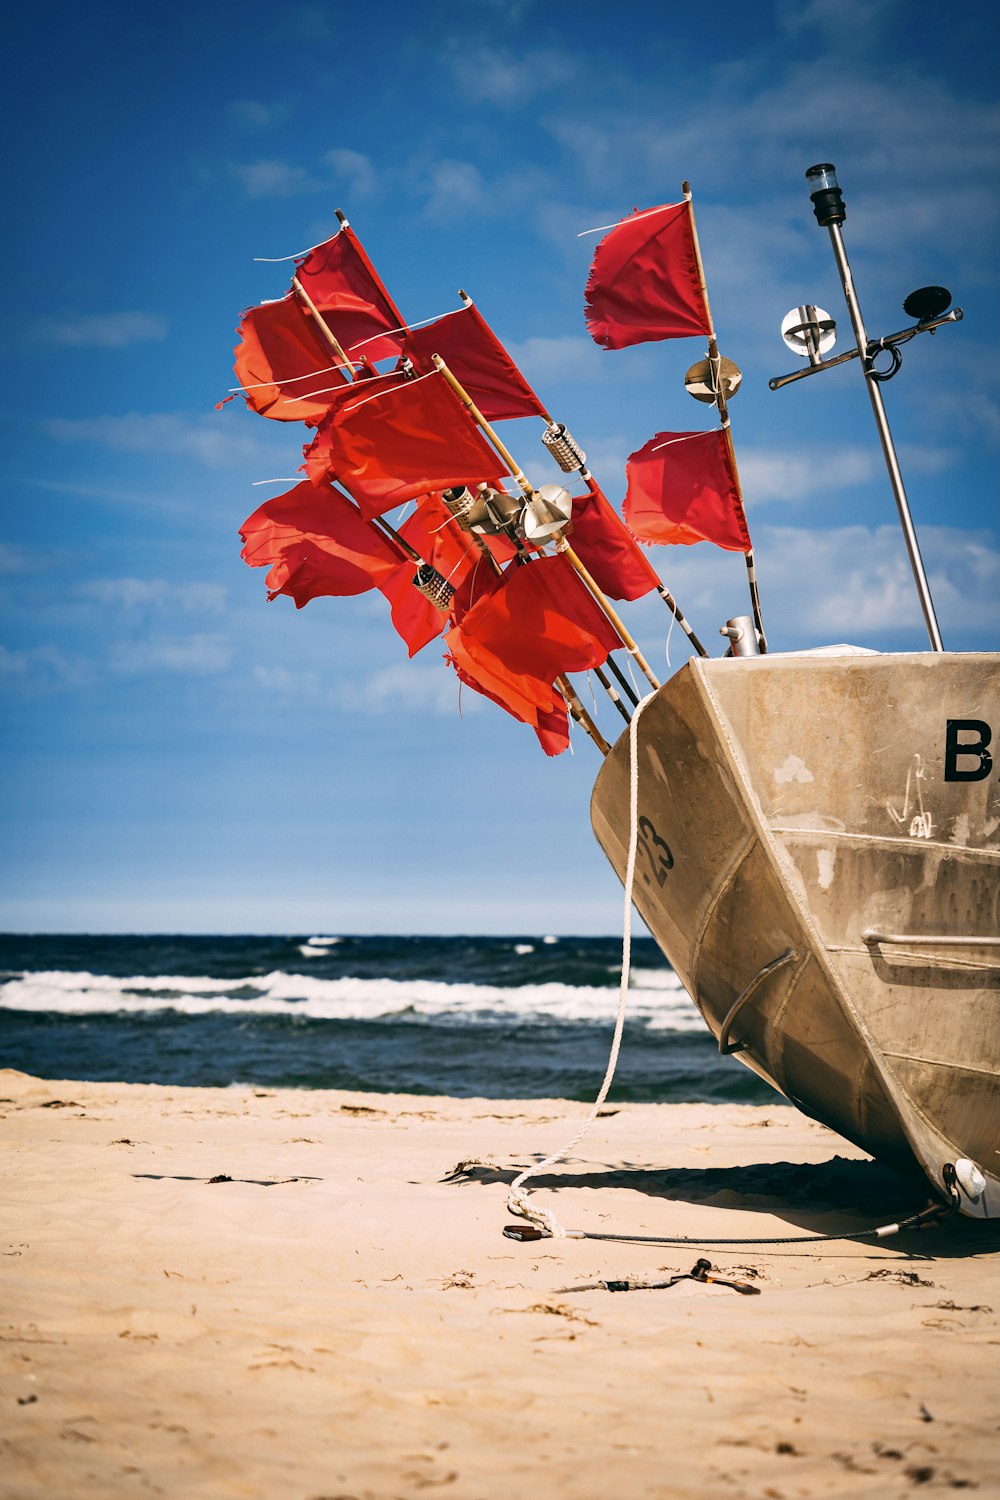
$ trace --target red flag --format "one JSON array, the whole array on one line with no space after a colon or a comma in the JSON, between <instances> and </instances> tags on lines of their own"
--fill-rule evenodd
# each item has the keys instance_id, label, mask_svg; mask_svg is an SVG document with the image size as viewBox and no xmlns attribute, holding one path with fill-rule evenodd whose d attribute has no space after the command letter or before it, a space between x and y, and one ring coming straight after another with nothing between
<instances>
[{"instance_id":1,"label":"red flag","mask_svg":"<svg viewBox=\"0 0 1000 1500\"><path fill-rule=\"evenodd\" d=\"M421 328L408 330L405 337L404 352L421 372L433 369L431 355L439 354L488 421L494 421L543 414L541 403L488 325L473 305L444 316Z\"/></svg>"},{"instance_id":2,"label":"red flag","mask_svg":"<svg viewBox=\"0 0 1000 1500\"><path fill-rule=\"evenodd\" d=\"M364 395L379 393L406 382L407 378L401 371L383 375L376 375L367 379L363 377L325 398L328 403L324 416L312 441L303 447L306 472L313 483L319 485L329 478L337 478L332 445L336 443L336 438L331 438L333 411L362 400ZM339 445L336 450L339 457L340 451Z\"/></svg>"},{"instance_id":3,"label":"red flag","mask_svg":"<svg viewBox=\"0 0 1000 1500\"><path fill-rule=\"evenodd\" d=\"M336 358L293 293L284 298L249 309L242 317L238 330L242 340L235 350L235 372L249 407L259 414L284 421L319 421L330 405L339 387L346 383L346 373L336 367Z\"/></svg>"},{"instance_id":4,"label":"red flag","mask_svg":"<svg viewBox=\"0 0 1000 1500\"><path fill-rule=\"evenodd\" d=\"M695 253L691 204L688 200L634 215L618 224L599 244L592 263L585 295L585 318L592 338L605 349L619 349L647 341L711 333L710 319Z\"/></svg>"},{"instance_id":5,"label":"red flag","mask_svg":"<svg viewBox=\"0 0 1000 1500\"><path fill-rule=\"evenodd\" d=\"M341 401L320 428L331 471L353 495L367 518L379 515L406 500L435 490L497 479L506 472L502 462L481 437L441 375L435 374L407 381L372 395L362 386L355 401Z\"/></svg>"},{"instance_id":6,"label":"red flag","mask_svg":"<svg viewBox=\"0 0 1000 1500\"><path fill-rule=\"evenodd\" d=\"M532 726L542 748L547 755L556 756L569 747L568 713L562 695L554 691L552 708L538 708L534 710L537 721ZM523 718L520 714L514 713L503 695L506 689L497 678L492 677L477 664L475 669L486 680L477 680L453 653L445 658L454 669L461 683L489 699L518 718ZM460 644L448 636L449 645L458 645L460 654L465 657ZM497 692L485 685L485 681L492 681Z\"/></svg>"},{"instance_id":7,"label":"red flag","mask_svg":"<svg viewBox=\"0 0 1000 1500\"><path fill-rule=\"evenodd\" d=\"M628 488L623 508L626 523L637 538L648 543L689 545L705 539L727 550L750 552L752 547L740 491L725 430L718 429L706 432L657 434L641 449L630 456L626 468Z\"/></svg>"},{"instance_id":8,"label":"red flag","mask_svg":"<svg viewBox=\"0 0 1000 1500\"><path fill-rule=\"evenodd\" d=\"M354 506L342 495L326 485L315 486L306 481L286 493L267 501L244 522L240 532L245 544L241 555L250 567L271 566L266 579L271 599L282 593L293 598L298 608L319 595L347 596L362 593L387 581L400 566L399 554L372 526L363 520Z\"/></svg>"},{"instance_id":9,"label":"red flag","mask_svg":"<svg viewBox=\"0 0 1000 1500\"><path fill-rule=\"evenodd\" d=\"M297 265L296 276L337 339L349 354L374 360L396 355L402 347L403 333L399 326L403 322L352 229L345 225L333 238L310 251Z\"/></svg>"},{"instance_id":10,"label":"red flag","mask_svg":"<svg viewBox=\"0 0 1000 1500\"><path fill-rule=\"evenodd\" d=\"M509 568L497 588L467 611L461 623L448 633L447 643L457 664L515 717L544 729L546 716L559 708L561 699L552 685L559 675L600 665L621 642L601 611L586 592L564 558L556 556Z\"/></svg>"},{"instance_id":11,"label":"red flag","mask_svg":"<svg viewBox=\"0 0 1000 1500\"><path fill-rule=\"evenodd\" d=\"M573 501L571 545L602 591L612 599L637 600L659 585L659 579L636 542L602 493L597 489Z\"/></svg>"},{"instance_id":12,"label":"red flag","mask_svg":"<svg viewBox=\"0 0 1000 1500\"><path fill-rule=\"evenodd\" d=\"M391 621L397 633L406 644L410 658L441 633L448 621L448 616L414 587L413 581L417 566L412 560L399 564L392 575L377 586L389 603Z\"/></svg>"}]
</instances>

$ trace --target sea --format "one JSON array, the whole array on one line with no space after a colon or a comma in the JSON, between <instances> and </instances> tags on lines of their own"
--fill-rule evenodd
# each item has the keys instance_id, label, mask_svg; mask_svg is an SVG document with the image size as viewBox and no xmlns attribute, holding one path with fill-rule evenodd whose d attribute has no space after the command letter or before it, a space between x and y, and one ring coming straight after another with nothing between
<instances>
[{"instance_id":1,"label":"sea","mask_svg":"<svg viewBox=\"0 0 1000 1500\"><path fill-rule=\"evenodd\" d=\"M468 1097L594 1099L604 1076L618 1005L621 939L559 936L364 936L316 932L294 936L0 935L0 1065L47 1078L187 1085L323 1088ZM623 1046L610 1098L622 1101L770 1103L776 1096L734 1058L723 1058L687 993L651 938L634 939Z\"/></svg>"}]
</instances>

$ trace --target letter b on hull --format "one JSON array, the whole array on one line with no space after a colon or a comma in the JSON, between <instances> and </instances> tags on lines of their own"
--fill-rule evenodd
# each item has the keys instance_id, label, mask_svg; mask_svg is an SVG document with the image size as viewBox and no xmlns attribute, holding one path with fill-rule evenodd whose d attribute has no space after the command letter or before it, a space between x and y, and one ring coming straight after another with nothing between
<instances>
[{"instance_id":1,"label":"letter b on hull","mask_svg":"<svg viewBox=\"0 0 1000 1500\"><path fill-rule=\"evenodd\" d=\"M974 719L948 719L946 725L946 740L944 770L944 781L975 782L988 778L993 766L993 759L988 750L992 736L991 728L985 721ZM969 760L976 762L969 766ZM959 761L965 761L961 767Z\"/></svg>"}]
</instances>

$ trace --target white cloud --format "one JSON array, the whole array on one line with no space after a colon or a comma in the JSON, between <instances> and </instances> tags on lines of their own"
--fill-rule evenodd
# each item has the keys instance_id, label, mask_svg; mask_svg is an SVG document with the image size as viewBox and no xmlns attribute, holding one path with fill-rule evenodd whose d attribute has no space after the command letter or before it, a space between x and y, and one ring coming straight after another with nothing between
<instances>
[{"instance_id":1,"label":"white cloud","mask_svg":"<svg viewBox=\"0 0 1000 1500\"><path fill-rule=\"evenodd\" d=\"M136 344L161 341L168 336L169 326L165 319L157 315L138 311L126 311L115 313L99 313L63 318L48 317L35 324L34 333L36 337L48 343L70 347L120 349Z\"/></svg>"},{"instance_id":2,"label":"white cloud","mask_svg":"<svg viewBox=\"0 0 1000 1500\"><path fill-rule=\"evenodd\" d=\"M455 41L449 50L448 61L454 84L462 95L481 104L512 108L547 97L547 91L568 90L579 72L578 62L568 52L551 49L534 49L516 53L507 48L492 46L469 47Z\"/></svg>"},{"instance_id":3,"label":"white cloud","mask_svg":"<svg viewBox=\"0 0 1000 1500\"><path fill-rule=\"evenodd\" d=\"M265 691L297 698L316 698L324 692L319 674L311 670L291 669L282 665L274 666L256 665L253 669L253 677L256 685Z\"/></svg>"},{"instance_id":4,"label":"white cloud","mask_svg":"<svg viewBox=\"0 0 1000 1500\"><path fill-rule=\"evenodd\" d=\"M44 420L40 425L49 436L61 442L72 443L86 442L122 452L157 453L194 458L209 468L217 470L231 468L235 462L260 462L273 451L258 439L217 415L192 416L179 413L132 413L90 418L53 418Z\"/></svg>"},{"instance_id":5,"label":"white cloud","mask_svg":"<svg viewBox=\"0 0 1000 1500\"><path fill-rule=\"evenodd\" d=\"M436 161L430 168L428 175L428 194L424 212L429 217L450 220L468 213L476 213L492 201L486 190L484 179L476 166L469 162L449 159Z\"/></svg>"},{"instance_id":6,"label":"white cloud","mask_svg":"<svg viewBox=\"0 0 1000 1500\"><path fill-rule=\"evenodd\" d=\"M912 649L926 649L927 638L903 538L897 525L878 527L853 526L823 530L768 526L755 527L755 552L765 624L772 650L845 640L862 645L874 645L887 636L912 642ZM981 636L984 644L994 641L1000 626L1000 551L993 536L946 527L924 526L920 533L921 552L946 646L950 635ZM652 549L651 560L706 643L729 615L748 612L743 558L702 545Z\"/></svg>"},{"instance_id":7,"label":"white cloud","mask_svg":"<svg viewBox=\"0 0 1000 1500\"><path fill-rule=\"evenodd\" d=\"M18 574L30 571L35 564L35 560L27 549L14 544L0 543L0 576Z\"/></svg>"},{"instance_id":8,"label":"white cloud","mask_svg":"<svg viewBox=\"0 0 1000 1500\"><path fill-rule=\"evenodd\" d=\"M172 608L201 615L219 615L225 610L227 591L224 586L212 583L173 583L161 578L145 579L130 577L90 579L80 585L79 591L82 596L103 605L133 610L144 609L162 610Z\"/></svg>"},{"instance_id":9,"label":"white cloud","mask_svg":"<svg viewBox=\"0 0 1000 1500\"><path fill-rule=\"evenodd\" d=\"M291 113L289 106L285 104L268 103L257 100L235 100L227 106L227 113L231 121L241 128L251 130L266 130L283 123Z\"/></svg>"},{"instance_id":10,"label":"white cloud","mask_svg":"<svg viewBox=\"0 0 1000 1500\"><path fill-rule=\"evenodd\" d=\"M603 378L602 352L589 336L565 335L552 337L536 336L508 345L511 356L532 384L539 387L548 381L591 381Z\"/></svg>"},{"instance_id":11,"label":"white cloud","mask_svg":"<svg viewBox=\"0 0 1000 1500\"><path fill-rule=\"evenodd\" d=\"M34 687L59 687L80 685L90 678L89 668L82 660L70 656L57 646L48 644L14 651L0 644L0 678L14 679Z\"/></svg>"},{"instance_id":12,"label":"white cloud","mask_svg":"<svg viewBox=\"0 0 1000 1500\"><path fill-rule=\"evenodd\" d=\"M427 653L435 652L434 659L404 662L382 669L363 682L345 682L341 688L341 700L347 708L378 714L400 709L410 712L457 715L459 699L459 679L441 659L440 643L432 642L426 649ZM462 711L466 712L475 694L462 694Z\"/></svg>"},{"instance_id":13,"label":"white cloud","mask_svg":"<svg viewBox=\"0 0 1000 1500\"><path fill-rule=\"evenodd\" d=\"M158 637L141 640L115 643L108 656L112 670L122 675L133 676L164 672L195 676L215 675L227 669L235 653L235 647L226 637L212 634L196 634L184 637Z\"/></svg>"},{"instance_id":14,"label":"white cloud","mask_svg":"<svg viewBox=\"0 0 1000 1500\"><path fill-rule=\"evenodd\" d=\"M305 166L276 159L261 159L254 162L241 164L233 163L230 167L231 174L239 183L249 198L254 199L274 197L285 198L324 190L327 184L312 174Z\"/></svg>"},{"instance_id":15,"label":"white cloud","mask_svg":"<svg viewBox=\"0 0 1000 1500\"><path fill-rule=\"evenodd\" d=\"M342 185L346 194L352 199L370 197L374 192L377 185L375 170L370 158L362 153L348 148L337 148L327 152L323 158L324 163L331 168L334 174L335 184L338 188Z\"/></svg>"}]
</instances>

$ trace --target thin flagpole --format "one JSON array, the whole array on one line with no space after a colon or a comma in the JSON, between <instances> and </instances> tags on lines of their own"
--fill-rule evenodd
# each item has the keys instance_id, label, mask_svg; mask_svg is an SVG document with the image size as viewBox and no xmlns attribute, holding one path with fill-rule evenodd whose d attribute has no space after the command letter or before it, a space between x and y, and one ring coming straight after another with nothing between
<instances>
[{"instance_id":1,"label":"thin flagpole","mask_svg":"<svg viewBox=\"0 0 1000 1500\"><path fill-rule=\"evenodd\" d=\"M634 659L654 690L661 687L639 648L615 610L564 537L555 542L556 552L563 553L617 634L625 648ZM441 373L464 407L506 465L527 499L531 501L535 491L510 452L441 357L435 353L432 357L435 368Z\"/></svg>"},{"instance_id":2,"label":"thin flagpole","mask_svg":"<svg viewBox=\"0 0 1000 1500\"><path fill-rule=\"evenodd\" d=\"M692 239L698 273L709 325L709 359L712 367L715 404L718 409L736 482L736 487L742 503L742 490L731 431L727 404L721 376L721 361L710 303L693 206L693 196L689 182L683 181L682 186L683 199L689 204ZM744 554L753 616L761 653L766 653L767 647L760 606L752 548L749 553Z\"/></svg>"}]
</instances>

